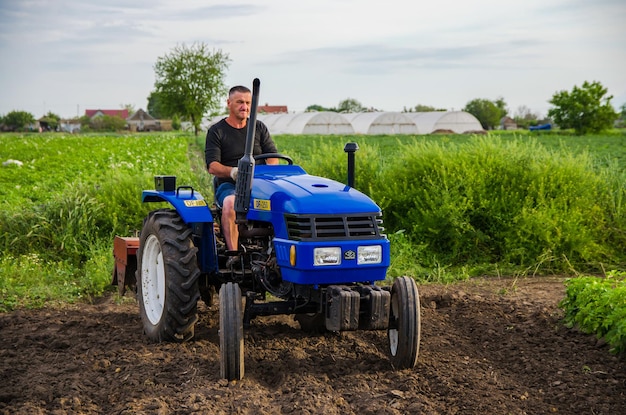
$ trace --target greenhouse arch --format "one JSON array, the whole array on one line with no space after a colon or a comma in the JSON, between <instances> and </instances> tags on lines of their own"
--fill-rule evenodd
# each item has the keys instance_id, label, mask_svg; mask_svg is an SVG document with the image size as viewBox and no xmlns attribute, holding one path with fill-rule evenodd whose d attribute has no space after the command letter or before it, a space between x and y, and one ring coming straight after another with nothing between
<instances>
[{"instance_id":1,"label":"greenhouse arch","mask_svg":"<svg viewBox=\"0 0 626 415\"><path fill-rule=\"evenodd\" d=\"M484 130L477 118L468 112L460 111L416 112L382 112L340 113L324 111L322 112L286 113L274 114L258 114L258 119L266 125L272 135L290 134L348 135L355 134L374 135L429 134L437 132L472 133ZM226 114L210 118L207 128L226 117Z\"/></svg>"},{"instance_id":2,"label":"greenhouse arch","mask_svg":"<svg viewBox=\"0 0 626 415\"><path fill-rule=\"evenodd\" d=\"M430 134L437 131L452 131L459 134L478 131L483 129L478 119L468 112L462 111L440 111L436 112L427 112L405 113L408 117L412 119L418 130L418 134Z\"/></svg>"},{"instance_id":3,"label":"greenhouse arch","mask_svg":"<svg viewBox=\"0 0 626 415\"><path fill-rule=\"evenodd\" d=\"M321 134L325 135L344 134L354 134L355 131L351 123L341 114L333 112L306 112L302 113L280 114L259 114L258 119L265 123L272 134Z\"/></svg>"}]
</instances>

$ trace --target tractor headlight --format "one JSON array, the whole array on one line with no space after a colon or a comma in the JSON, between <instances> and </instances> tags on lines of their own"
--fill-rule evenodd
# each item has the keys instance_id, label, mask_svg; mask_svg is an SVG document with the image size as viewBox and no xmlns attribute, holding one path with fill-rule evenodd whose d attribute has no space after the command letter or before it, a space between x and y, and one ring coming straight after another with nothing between
<instances>
[{"instance_id":1,"label":"tractor headlight","mask_svg":"<svg viewBox=\"0 0 626 415\"><path fill-rule=\"evenodd\" d=\"M314 266L338 265L341 264L341 247L320 247L314 249Z\"/></svg>"},{"instance_id":2,"label":"tractor headlight","mask_svg":"<svg viewBox=\"0 0 626 415\"><path fill-rule=\"evenodd\" d=\"M357 264L377 264L382 262L382 245L375 245L373 246L359 246L357 250Z\"/></svg>"}]
</instances>

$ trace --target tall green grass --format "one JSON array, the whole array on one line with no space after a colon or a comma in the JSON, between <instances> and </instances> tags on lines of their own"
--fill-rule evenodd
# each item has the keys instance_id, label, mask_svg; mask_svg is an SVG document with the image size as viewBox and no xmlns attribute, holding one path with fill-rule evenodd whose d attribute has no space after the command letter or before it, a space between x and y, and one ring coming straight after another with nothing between
<instances>
[{"instance_id":1,"label":"tall green grass","mask_svg":"<svg viewBox=\"0 0 626 415\"><path fill-rule=\"evenodd\" d=\"M275 136L280 152L290 155L310 173L347 182L345 142L357 142L355 187L372 197L383 209L386 231L392 244L392 261L388 276L410 275L423 280L446 282L483 274L527 274L556 272L573 273L625 268L626 264L625 169L620 156L620 138L602 138L617 157L595 153L593 145L567 146L569 137L548 137L557 141L547 144L544 136L481 136ZM179 184L191 185L210 200L212 191L203 156L204 138L184 134L118 135L2 134L0 138L0 160L17 159L24 163L23 167L11 166L0 168L0 311L22 306L37 306L55 301L74 301L100 295L109 287L113 262L111 249L113 237L138 231L147 212L160 206L140 203L141 190L152 188L154 174L176 174Z\"/></svg>"},{"instance_id":2,"label":"tall green grass","mask_svg":"<svg viewBox=\"0 0 626 415\"><path fill-rule=\"evenodd\" d=\"M0 192L2 209L0 213L0 311L23 305L35 305L54 300L69 301L101 295L110 285L112 265L112 242L115 235L130 235L139 230L146 214L159 204L141 204L141 190L154 188L153 175L164 174L177 175L179 180L203 191L208 181L194 170L197 166L198 150L189 136L168 134L127 136L105 135L67 136L55 134L43 135L0 135L0 157L21 160L24 164L20 167L13 165L0 169Z\"/></svg>"},{"instance_id":3,"label":"tall green grass","mask_svg":"<svg viewBox=\"0 0 626 415\"><path fill-rule=\"evenodd\" d=\"M550 151L534 142L503 142L495 137L480 137L463 145L453 147L427 143L407 147L402 161L387 171L386 186L379 186L373 196L387 213L387 222L392 229L406 229L414 242L424 244L434 260L444 263L461 264L497 263L508 265L542 268L549 272L567 271L571 263L580 264L609 261L619 253L603 242L610 239L606 225L610 196L609 186L595 170L591 158L586 154L575 156L569 153Z\"/></svg>"},{"instance_id":4,"label":"tall green grass","mask_svg":"<svg viewBox=\"0 0 626 415\"><path fill-rule=\"evenodd\" d=\"M391 276L407 273L427 280L445 281L485 274L527 274L601 272L606 268L623 268L626 264L626 219L624 204L626 176L623 156L626 152L622 137L598 137L600 151L596 153L592 141L581 142L581 137L540 136L509 134L480 136L320 137L285 136L277 139L282 152L293 152L309 172L345 181L346 157L342 150L346 141L358 141L356 187L368 194L381 206L392 245L392 265L389 271ZM604 150L611 147L615 158L611 158Z\"/></svg>"}]
</instances>

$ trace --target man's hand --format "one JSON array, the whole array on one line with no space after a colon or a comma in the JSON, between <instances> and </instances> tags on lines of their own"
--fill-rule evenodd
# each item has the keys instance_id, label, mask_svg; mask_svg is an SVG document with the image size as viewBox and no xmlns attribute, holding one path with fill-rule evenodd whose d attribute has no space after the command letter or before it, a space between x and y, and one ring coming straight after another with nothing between
<instances>
[{"instance_id":1,"label":"man's hand","mask_svg":"<svg viewBox=\"0 0 626 415\"><path fill-rule=\"evenodd\" d=\"M230 171L230 177L235 181L236 181L238 173L238 167L233 167Z\"/></svg>"}]
</instances>

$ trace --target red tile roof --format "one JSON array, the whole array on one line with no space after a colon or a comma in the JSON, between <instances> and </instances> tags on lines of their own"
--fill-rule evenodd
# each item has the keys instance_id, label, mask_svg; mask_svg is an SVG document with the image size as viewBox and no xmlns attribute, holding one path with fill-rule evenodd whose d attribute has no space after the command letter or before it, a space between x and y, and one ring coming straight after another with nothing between
<instances>
[{"instance_id":1,"label":"red tile roof","mask_svg":"<svg viewBox=\"0 0 626 415\"><path fill-rule=\"evenodd\" d=\"M85 110L85 115L91 118L98 114L112 116L116 116L120 117L124 119L128 118L129 114L127 109L111 110L103 110L99 109L93 110L87 109L89 110Z\"/></svg>"},{"instance_id":2,"label":"red tile roof","mask_svg":"<svg viewBox=\"0 0 626 415\"><path fill-rule=\"evenodd\" d=\"M277 105L270 105L267 104L263 105L259 105L256 110L260 113L288 113L288 108L287 106Z\"/></svg>"}]
</instances>

